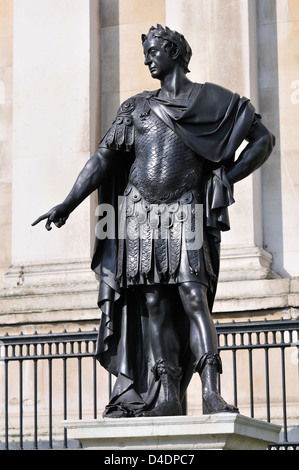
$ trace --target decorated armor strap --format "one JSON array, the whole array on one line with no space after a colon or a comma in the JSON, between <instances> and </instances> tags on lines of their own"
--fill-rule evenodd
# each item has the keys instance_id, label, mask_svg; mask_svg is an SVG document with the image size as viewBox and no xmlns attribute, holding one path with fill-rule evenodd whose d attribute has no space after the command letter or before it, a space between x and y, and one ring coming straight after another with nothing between
<instances>
[{"instance_id":1,"label":"decorated armor strap","mask_svg":"<svg viewBox=\"0 0 299 470\"><path fill-rule=\"evenodd\" d=\"M191 273L199 274L201 268L200 261L201 257L199 253L203 246L202 233L202 222L201 205L197 203L196 191L190 191L177 200L170 204L163 203L159 204L149 204L135 187L129 185L124 192L125 197L120 216L120 231L122 235L119 240L118 249L117 280L120 280L124 273L131 282L140 275L147 278L151 272L154 261L156 271L161 281L168 276L175 278L179 268L182 250L187 250L188 261ZM126 267L126 273L122 272L124 263Z\"/></svg>"},{"instance_id":2,"label":"decorated armor strap","mask_svg":"<svg viewBox=\"0 0 299 470\"><path fill-rule=\"evenodd\" d=\"M174 218L173 223L169 231L169 241L168 239L169 247L169 275L173 278L175 278L180 262L181 246L182 226L181 222Z\"/></svg>"},{"instance_id":3,"label":"decorated armor strap","mask_svg":"<svg viewBox=\"0 0 299 470\"><path fill-rule=\"evenodd\" d=\"M105 136L100 143L99 146L104 146L112 150L119 150L127 152L131 152L134 142L134 129L133 120L130 115L135 108L135 98L130 98L122 104L118 111L116 119L113 122L111 127Z\"/></svg>"},{"instance_id":4,"label":"decorated armor strap","mask_svg":"<svg viewBox=\"0 0 299 470\"><path fill-rule=\"evenodd\" d=\"M140 248L140 274L146 278L147 278L150 272L151 268L152 252L153 248L152 237L152 229L147 219L140 227L141 233L141 238L142 242Z\"/></svg>"}]
</instances>

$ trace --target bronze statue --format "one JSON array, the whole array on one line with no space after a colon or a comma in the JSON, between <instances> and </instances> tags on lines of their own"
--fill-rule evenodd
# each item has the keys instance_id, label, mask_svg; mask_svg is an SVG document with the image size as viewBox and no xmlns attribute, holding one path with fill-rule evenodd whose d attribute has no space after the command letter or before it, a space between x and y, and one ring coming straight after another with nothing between
<instances>
[{"instance_id":1,"label":"bronze statue","mask_svg":"<svg viewBox=\"0 0 299 470\"><path fill-rule=\"evenodd\" d=\"M60 228L75 208L95 190L99 188L99 205L108 204L117 209L119 196L123 196L122 206L114 221L116 236L97 236L92 265L100 280L98 304L102 311L98 337L96 356L104 367L117 377L112 396L103 416L111 417L182 415L182 401L193 373L199 372L202 382L203 413L238 412L236 406L228 405L220 395L217 388L217 375L223 371L218 351L216 330L211 315L219 271L220 231L229 230L228 206L233 203L233 185L260 167L270 155L274 145L274 138L265 127L249 100L217 85L192 83L187 77L192 50L183 35L158 25L142 36L145 61L153 78L159 80L161 85L158 90L141 93L125 101L120 107L114 122L100 143L98 151L86 164L80 173L70 193L62 203L37 219L33 225L47 218L46 227L50 231L52 222ZM245 139L249 143L235 162L235 151Z\"/></svg>"}]
</instances>

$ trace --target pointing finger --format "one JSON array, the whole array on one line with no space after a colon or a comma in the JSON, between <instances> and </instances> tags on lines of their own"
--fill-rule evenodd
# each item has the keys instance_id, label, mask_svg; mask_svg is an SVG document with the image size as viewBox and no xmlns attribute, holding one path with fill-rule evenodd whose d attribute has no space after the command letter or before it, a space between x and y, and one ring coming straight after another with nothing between
<instances>
[{"instance_id":1,"label":"pointing finger","mask_svg":"<svg viewBox=\"0 0 299 470\"><path fill-rule=\"evenodd\" d=\"M34 221L31 225L34 226L41 222L43 220L49 217L49 213L45 213L47 214L44 214Z\"/></svg>"}]
</instances>

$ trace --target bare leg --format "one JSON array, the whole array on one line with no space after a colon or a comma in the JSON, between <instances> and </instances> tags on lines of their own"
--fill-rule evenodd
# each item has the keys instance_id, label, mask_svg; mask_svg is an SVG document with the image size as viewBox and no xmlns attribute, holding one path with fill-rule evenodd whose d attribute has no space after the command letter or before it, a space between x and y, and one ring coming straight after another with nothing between
<instances>
[{"instance_id":1,"label":"bare leg","mask_svg":"<svg viewBox=\"0 0 299 470\"><path fill-rule=\"evenodd\" d=\"M217 374L222 371L221 361L217 352L218 348L216 329L212 320L207 301L207 287L201 284L192 282L180 284L179 290L184 308L190 320L190 347L196 359L195 366L195 371L199 372L202 381L203 389L203 414L226 412L238 412L237 408L226 403L224 399L220 396L217 385Z\"/></svg>"},{"instance_id":2,"label":"bare leg","mask_svg":"<svg viewBox=\"0 0 299 470\"><path fill-rule=\"evenodd\" d=\"M190 320L190 348L198 362L207 352L217 353L218 347L216 329L211 316L207 300L207 287L203 284L191 282L187 282L179 285L179 291L184 309Z\"/></svg>"}]
</instances>

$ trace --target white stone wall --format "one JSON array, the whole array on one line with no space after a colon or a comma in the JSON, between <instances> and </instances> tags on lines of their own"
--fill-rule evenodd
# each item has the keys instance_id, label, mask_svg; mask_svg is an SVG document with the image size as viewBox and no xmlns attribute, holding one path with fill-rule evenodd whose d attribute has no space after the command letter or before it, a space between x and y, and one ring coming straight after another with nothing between
<instances>
[{"instance_id":1,"label":"white stone wall","mask_svg":"<svg viewBox=\"0 0 299 470\"><path fill-rule=\"evenodd\" d=\"M80 208L70 218L68 229L59 231L53 230L50 234L43 230L43 224L35 228L31 228L31 223L35 218L63 200L70 189L78 173L90 155L90 32L89 9L84 0L31 0L27 2L14 0L14 57L13 110L13 142L12 261L14 265L88 259L90 255L89 210L89 201L84 202Z\"/></svg>"},{"instance_id":2,"label":"white stone wall","mask_svg":"<svg viewBox=\"0 0 299 470\"><path fill-rule=\"evenodd\" d=\"M12 190L12 127L12 87L13 65L13 6L11 1L1 0L0 3L0 164L0 263L0 282L11 261L11 218L12 206L11 208Z\"/></svg>"}]
</instances>

